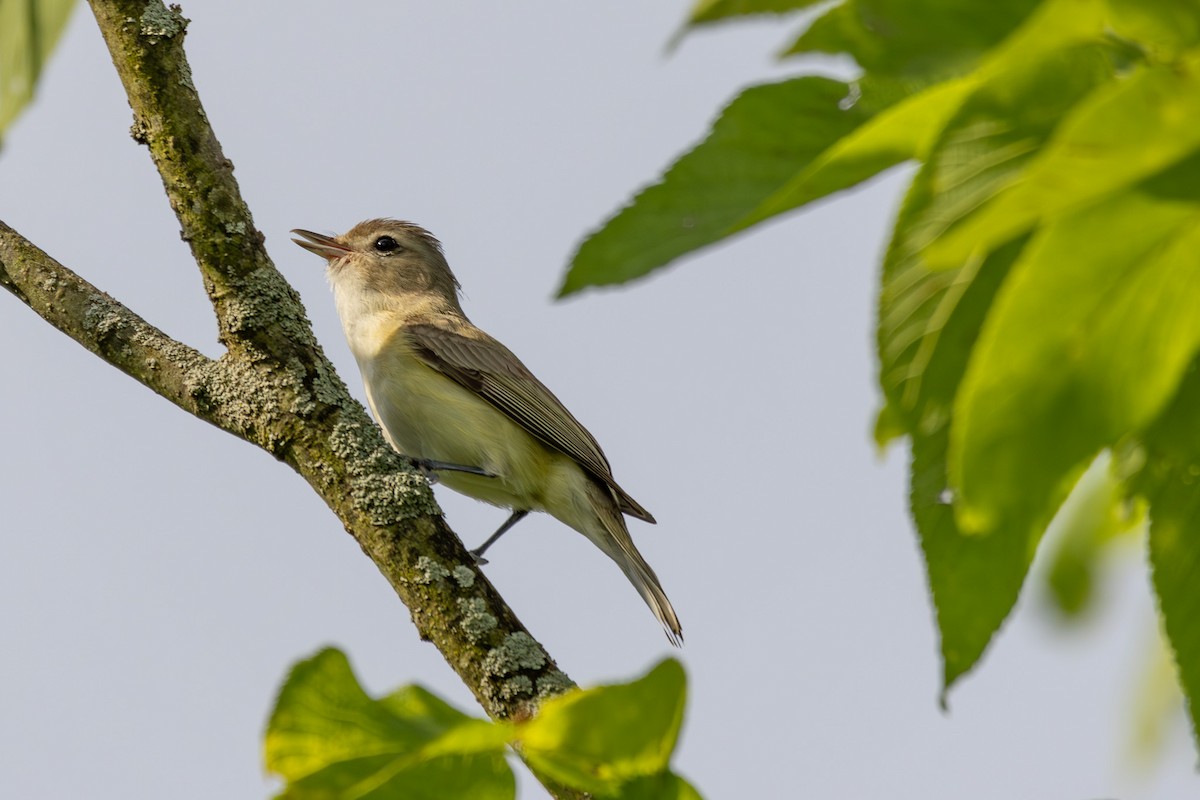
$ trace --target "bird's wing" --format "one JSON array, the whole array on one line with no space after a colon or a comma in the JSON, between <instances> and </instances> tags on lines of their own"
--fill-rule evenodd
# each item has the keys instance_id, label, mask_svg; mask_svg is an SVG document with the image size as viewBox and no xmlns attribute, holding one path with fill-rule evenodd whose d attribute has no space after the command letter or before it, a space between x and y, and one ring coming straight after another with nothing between
<instances>
[{"instance_id":1,"label":"bird's wing","mask_svg":"<svg viewBox=\"0 0 1200 800\"><path fill-rule=\"evenodd\" d=\"M621 511L653 524L654 518L616 483L607 460L596 440L570 413L556 397L501 343L479 331L478 338L469 338L448 328L432 324L412 324L404 327L418 357L426 364L487 401L544 444L572 458L591 474L613 490Z\"/></svg>"}]
</instances>

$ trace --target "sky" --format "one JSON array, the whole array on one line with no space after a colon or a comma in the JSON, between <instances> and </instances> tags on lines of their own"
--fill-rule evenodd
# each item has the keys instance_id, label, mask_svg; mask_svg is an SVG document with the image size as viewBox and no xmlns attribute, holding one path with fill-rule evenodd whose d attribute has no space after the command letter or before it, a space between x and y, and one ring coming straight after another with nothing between
<instances>
[{"instance_id":1,"label":"sky","mask_svg":"<svg viewBox=\"0 0 1200 800\"><path fill-rule=\"evenodd\" d=\"M879 400L872 347L877 266L907 169L710 249L634 285L551 300L574 246L695 140L739 88L813 68L772 59L796 26L767 20L697 32L667 53L687 3L555 3L288 2L287 6L210 0L185 4L193 78L277 267L299 291L323 347L359 400L364 396L318 259L289 243L291 227L337 233L370 216L416 221L442 239L472 319L516 352L600 440L622 485L658 518L658 526L630 523L637 544L659 575L683 622L690 705L674 766L710 799L752 797L1047 799L1176 798L1197 792L1196 753L1180 713L1152 764L1130 757L1130 725L1156 622L1140 550L1109 563L1094 619L1068 630L1047 613L1034 581L981 665L940 708L937 639L918 547L906 509L905 448L878 454L868 434ZM328 644L342 647L372 693L418 681L474 713L473 698L431 645L419 641L406 609L305 482L266 454L185 414L59 334L8 293L0 293L0 339L7 368L0 415L0 797L268 797L276 785L262 770L261 735L276 690L291 663ZM210 355L220 354L211 310L147 152L128 137L131 111L87 7L76 12L31 106L0 149L0 219L159 327ZM633 678L672 652L657 624L616 567L582 537L545 515L532 516L490 552L486 574L563 669L582 685ZM438 488L447 519L470 547L482 541L508 513ZM545 798L545 792L518 766L519 798Z\"/></svg>"}]
</instances>

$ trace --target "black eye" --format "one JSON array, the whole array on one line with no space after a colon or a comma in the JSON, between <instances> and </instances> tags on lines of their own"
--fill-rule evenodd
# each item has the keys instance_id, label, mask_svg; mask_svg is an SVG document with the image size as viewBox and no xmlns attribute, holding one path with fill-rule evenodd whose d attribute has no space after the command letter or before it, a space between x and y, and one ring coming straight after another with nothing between
<instances>
[{"instance_id":1,"label":"black eye","mask_svg":"<svg viewBox=\"0 0 1200 800\"><path fill-rule=\"evenodd\" d=\"M391 252L400 249L400 245L393 237L384 235L376 239L373 246L378 252L385 253Z\"/></svg>"}]
</instances>

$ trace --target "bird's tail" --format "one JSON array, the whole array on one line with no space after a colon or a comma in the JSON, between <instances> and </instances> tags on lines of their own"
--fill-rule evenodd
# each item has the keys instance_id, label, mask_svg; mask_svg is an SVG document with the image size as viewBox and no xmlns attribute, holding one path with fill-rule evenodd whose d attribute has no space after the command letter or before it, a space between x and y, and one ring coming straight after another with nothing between
<instances>
[{"instance_id":1,"label":"bird's tail","mask_svg":"<svg viewBox=\"0 0 1200 800\"><path fill-rule=\"evenodd\" d=\"M628 531L622 514L606 490L592 483L589 487L589 501L606 534L601 541L595 541L619 566L662 625L671 644L677 647L682 646L683 636L679 620L655 573L636 548Z\"/></svg>"}]
</instances>

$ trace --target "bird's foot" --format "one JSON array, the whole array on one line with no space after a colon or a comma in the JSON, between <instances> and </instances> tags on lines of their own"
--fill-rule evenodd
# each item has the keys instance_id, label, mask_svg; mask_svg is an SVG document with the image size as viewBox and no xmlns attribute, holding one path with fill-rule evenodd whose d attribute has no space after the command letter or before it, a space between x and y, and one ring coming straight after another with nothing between
<instances>
[{"instance_id":1,"label":"bird's foot","mask_svg":"<svg viewBox=\"0 0 1200 800\"><path fill-rule=\"evenodd\" d=\"M487 559L483 558L483 553L514 525L522 519L529 513L529 509L520 509L513 511L509 518L482 544L473 550L469 551L476 564L481 566L488 563Z\"/></svg>"}]
</instances>

